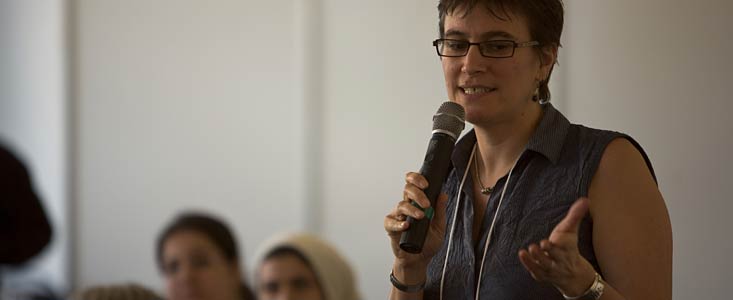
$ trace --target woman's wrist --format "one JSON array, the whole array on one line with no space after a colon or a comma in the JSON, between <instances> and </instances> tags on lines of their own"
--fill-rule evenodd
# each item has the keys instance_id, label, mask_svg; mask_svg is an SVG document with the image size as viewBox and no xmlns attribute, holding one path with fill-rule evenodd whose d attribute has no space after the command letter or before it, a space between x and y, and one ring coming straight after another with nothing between
<instances>
[{"instance_id":1,"label":"woman's wrist","mask_svg":"<svg viewBox=\"0 0 733 300\"><path fill-rule=\"evenodd\" d=\"M565 295L573 297L582 295L587 292L594 282L596 277L596 273L594 269L589 266L589 268L584 268L584 270L566 281L562 283L556 285L556 287L559 291Z\"/></svg>"},{"instance_id":2,"label":"woman's wrist","mask_svg":"<svg viewBox=\"0 0 733 300\"><path fill-rule=\"evenodd\" d=\"M602 296L604 292L605 288L605 284L599 274L595 272L595 278L593 282L589 288L584 292L578 296L574 296L563 294L563 297L567 300L599 300Z\"/></svg>"},{"instance_id":3,"label":"woman's wrist","mask_svg":"<svg viewBox=\"0 0 733 300\"><path fill-rule=\"evenodd\" d=\"M396 259L394 263L392 272L395 278L400 282L406 285L417 285L424 284L426 280L427 263L416 261L405 261Z\"/></svg>"}]
</instances>

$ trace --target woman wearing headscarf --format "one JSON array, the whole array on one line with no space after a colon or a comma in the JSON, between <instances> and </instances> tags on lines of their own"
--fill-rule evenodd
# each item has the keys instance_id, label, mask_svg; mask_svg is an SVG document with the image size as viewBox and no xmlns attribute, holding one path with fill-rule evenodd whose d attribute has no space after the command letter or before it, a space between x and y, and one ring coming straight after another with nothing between
<instances>
[{"instance_id":1,"label":"woman wearing headscarf","mask_svg":"<svg viewBox=\"0 0 733 300\"><path fill-rule=\"evenodd\" d=\"M344 257L333 247L321 239L313 235L301 233L281 234L273 237L261 246L256 259L255 280L254 286L259 300L285 300L289 299L310 300L360 300L360 296L351 267Z\"/></svg>"}]
</instances>

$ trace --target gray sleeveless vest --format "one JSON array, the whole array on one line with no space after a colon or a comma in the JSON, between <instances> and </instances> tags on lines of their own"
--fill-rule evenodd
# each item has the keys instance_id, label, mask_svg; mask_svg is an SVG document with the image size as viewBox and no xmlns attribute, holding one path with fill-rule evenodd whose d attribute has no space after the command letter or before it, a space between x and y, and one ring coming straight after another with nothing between
<instances>
[{"instance_id":1,"label":"gray sleeveless vest","mask_svg":"<svg viewBox=\"0 0 733 300\"><path fill-rule=\"evenodd\" d=\"M570 206L581 196L587 196L591 180L596 171L605 148L615 138L626 138L642 153L650 170L654 173L648 158L637 142L627 135L616 132L588 128L580 125L572 124L550 104L545 104L541 122L528 143L513 172L492 235L485 261L481 284L480 299L518 300L539 299L565 299L553 286L536 282L524 268L518 258L518 250L548 237L555 226L565 215ZM468 132L456 145L452 158L453 168L443 189L449 196L445 239L442 247L429 264L424 299L439 299L441 275L446 254L449 233L455 210L459 209L449 258L445 273L443 299L474 299L479 270L487 233L494 216L502 189L506 183L507 175L498 180L490 197L480 232L481 239L477 245L472 243L473 197L473 187L472 176L468 176L462 191L460 207L456 207L456 196L473 147L476 141L475 132ZM579 248L583 256L602 274L593 249L592 240L592 221L588 215L582 222L579 233Z\"/></svg>"}]
</instances>

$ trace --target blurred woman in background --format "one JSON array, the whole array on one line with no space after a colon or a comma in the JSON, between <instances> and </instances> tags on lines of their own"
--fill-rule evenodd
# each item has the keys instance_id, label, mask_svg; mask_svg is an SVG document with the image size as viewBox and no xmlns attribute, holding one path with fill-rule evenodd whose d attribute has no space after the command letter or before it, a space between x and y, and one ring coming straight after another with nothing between
<instances>
[{"instance_id":1,"label":"blurred woman in background","mask_svg":"<svg viewBox=\"0 0 733 300\"><path fill-rule=\"evenodd\" d=\"M221 300L249 300L254 299L250 289L244 284L237 244L229 228L222 222L213 217L198 213L187 213L179 216L164 229L157 240L156 255L159 268L165 279L166 283L167 296L169 300L194 299Z\"/></svg>"},{"instance_id":2,"label":"blurred woman in background","mask_svg":"<svg viewBox=\"0 0 733 300\"><path fill-rule=\"evenodd\" d=\"M358 300L360 297L351 268L346 260L331 246L324 241L314 236L306 234L283 234L274 237L263 244L258 252L257 266L254 274L256 288L259 300Z\"/></svg>"},{"instance_id":3,"label":"blurred woman in background","mask_svg":"<svg viewBox=\"0 0 733 300\"><path fill-rule=\"evenodd\" d=\"M88 288L77 294L72 295L70 299L73 300L161 300L163 299L154 292L146 287L136 284L129 283L131 284L109 285L101 285Z\"/></svg>"}]
</instances>

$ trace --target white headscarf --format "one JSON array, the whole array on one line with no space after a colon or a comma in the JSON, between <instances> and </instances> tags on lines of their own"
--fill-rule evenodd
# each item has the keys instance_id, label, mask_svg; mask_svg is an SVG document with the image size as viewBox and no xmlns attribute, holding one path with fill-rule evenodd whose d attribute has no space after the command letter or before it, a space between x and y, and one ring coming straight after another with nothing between
<instances>
[{"instance_id":1,"label":"white headscarf","mask_svg":"<svg viewBox=\"0 0 733 300\"><path fill-rule=\"evenodd\" d=\"M256 255L254 274L252 278L256 281L259 270L262 265L264 258L274 250L285 247L293 249L300 253L307 260L314 272L319 282L323 293L327 300L359 300L361 299L351 267L344 257L338 253L338 251L323 240L313 235L304 233L286 233L276 235L271 238L261 245Z\"/></svg>"}]
</instances>

